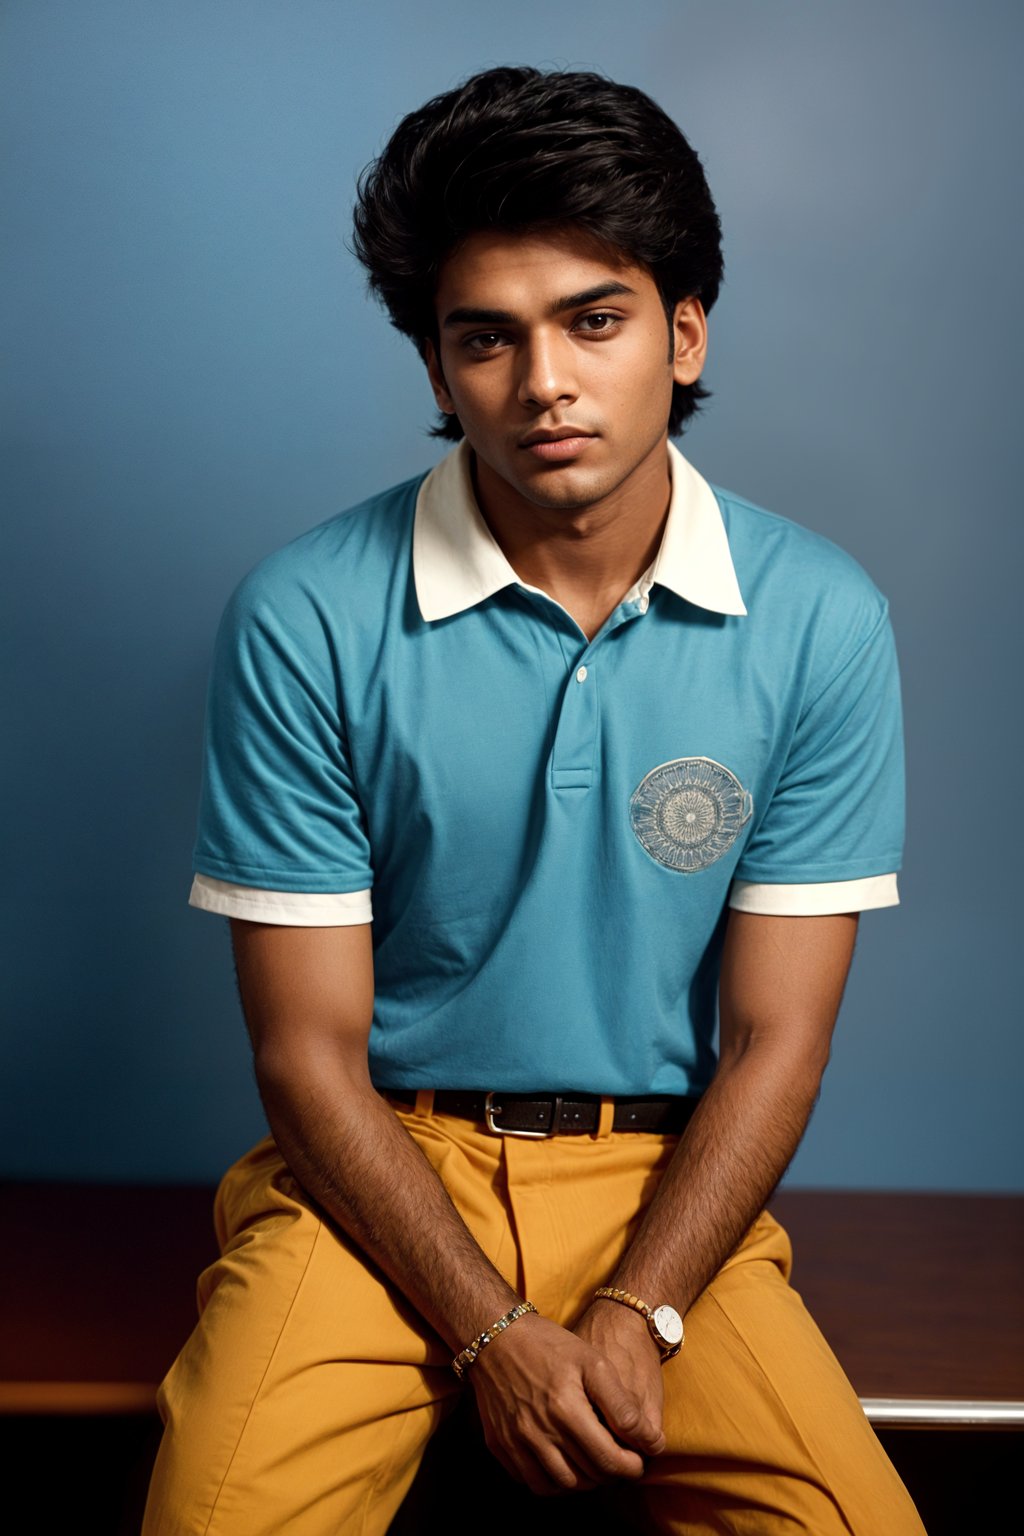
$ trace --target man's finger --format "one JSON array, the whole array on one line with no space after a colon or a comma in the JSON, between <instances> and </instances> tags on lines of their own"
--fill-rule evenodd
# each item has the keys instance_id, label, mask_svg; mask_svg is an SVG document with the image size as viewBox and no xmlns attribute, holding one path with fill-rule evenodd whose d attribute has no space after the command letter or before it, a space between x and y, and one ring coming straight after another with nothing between
<instances>
[{"instance_id":1,"label":"man's finger","mask_svg":"<svg viewBox=\"0 0 1024 1536\"><path fill-rule=\"evenodd\" d=\"M544 1497L562 1495L595 1487L598 1483L559 1447L550 1441L525 1439L512 1446L503 1446L496 1442L487 1441L488 1448L510 1476L526 1485L533 1494Z\"/></svg>"},{"instance_id":2,"label":"man's finger","mask_svg":"<svg viewBox=\"0 0 1024 1536\"><path fill-rule=\"evenodd\" d=\"M579 1390L570 1402L563 1403L560 1416L562 1434L566 1437L564 1448L567 1455L587 1479L596 1484L619 1478L639 1478L644 1472L644 1463L636 1450L620 1442L599 1416L593 1401L585 1391Z\"/></svg>"},{"instance_id":3,"label":"man's finger","mask_svg":"<svg viewBox=\"0 0 1024 1536\"><path fill-rule=\"evenodd\" d=\"M604 1362L599 1362L585 1369L584 1384L593 1404L613 1436L631 1446L643 1455L657 1455L664 1449L665 1438L660 1425L652 1422L638 1397L626 1387L612 1367Z\"/></svg>"},{"instance_id":4,"label":"man's finger","mask_svg":"<svg viewBox=\"0 0 1024 1536\"><path fill-rule=\"evenodd\" d=\"M597 1481L571 1459L568 1453L549 1441L535 1448L535 1454L541 1476L547 1486L532 1490L554 1495L563 1495L588 1489L597 1486Z\"/></svg>"}]
</instances>

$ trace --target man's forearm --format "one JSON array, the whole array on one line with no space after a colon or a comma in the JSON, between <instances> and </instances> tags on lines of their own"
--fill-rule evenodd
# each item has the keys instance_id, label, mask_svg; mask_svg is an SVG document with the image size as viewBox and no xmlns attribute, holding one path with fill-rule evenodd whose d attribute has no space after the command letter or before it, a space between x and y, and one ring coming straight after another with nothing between
<instances>
[{"instance_id":1,"label":"man's forearm","mask_svg":"<svg viewBox=\"0 0 1024 1536\"><path fill-rule=\"evenodd\" d=\"M455 1207L436 1172L386 1102L366 1083L358 1082L320 1059L304 1068L292 1060L286 1073L256 1067L270 1125L286 1160L305 1189L382 1270L455 1352L517 1303L520 1299L482 1252Z\"/></svg>"},{"instance_id":2,"label":"man's forearm","mask_svg":"<svg viewBox=\"0 0 1024 1536\"><path fill-rule=\"evenodd\" d=\"M855 913L812 917L762 916L733 911L730 915L723 951L719 998L721 1051L719 1067L681 1141L634 1240L610 1282L654 1302L668 1301L682 1313L690 1308L758 1216L796 1150L817 1097L858 929Z\"/></svg>"},{"instance_id":3,"label":"man's forearm","mask_svg":"<svg viewBox=\"0 0 1024 1536\"><path fill-rule=\"evenodd\" d=\"M520 1299L479 1248L433 1168L388 1105L369 1085L355 1085L344 1073L326 1074L321 1062L316 1072L258 1073L271 1128L291 1169L310 1194L396 1285L454 1352ZM790 1061L764 1062L753 1047L713 1080L664 1176L637 1235L609 1283L687 1311L759 1213L796 1149L814 1102L818 1078L795 1072Z\"/></svg>"},{"instance_id":4,"label":"man's forearm","mask_svg":"<svg viewBox=\"0 0 1024 1536\"><path fill-rule=\"evenodd\" d=\"M685 1314L738 1244L763 1207L796 1150L812 1110L820 1082L820 1071L813 1065L774 1045L752 1046L716 1073L669 1165L634 1240L608 1283L656 1302L668 1302Z\"/></svg>"}]
</instances>

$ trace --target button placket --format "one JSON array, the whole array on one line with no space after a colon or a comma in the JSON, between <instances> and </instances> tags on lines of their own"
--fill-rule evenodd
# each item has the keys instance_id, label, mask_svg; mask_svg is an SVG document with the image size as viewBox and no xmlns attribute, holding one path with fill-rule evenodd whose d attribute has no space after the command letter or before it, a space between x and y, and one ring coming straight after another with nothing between
<instances>
[{"instance_id":1,"label":"button placket","mask_svg":"<svg viewBox=\"0 0 1024 1536\"><path fill-rule=\"evenodd\" d=\"M594 638L571 662L562 695L551 760L551 779L554 790L589 789L593 783L597 762L599 727L599 700L598 677L594 659L596 651L622 626L635 621L646 608L647 599L643 598L635 604L620 604ZM564 651L567 636L559 634Z\"/></svg>"},{"instance_id":2,"label":"button placket","mask_svg":"<svg viewBox=\"0 0 1024 1536\"><path fill-rule=\"evenodd\" d=\"M598 735L598 694L596 673L592 659L575 666L566 679L554 742L552 761L552 783L556 790L589 788L593 780Z\"/></svg>"}]
</instances>

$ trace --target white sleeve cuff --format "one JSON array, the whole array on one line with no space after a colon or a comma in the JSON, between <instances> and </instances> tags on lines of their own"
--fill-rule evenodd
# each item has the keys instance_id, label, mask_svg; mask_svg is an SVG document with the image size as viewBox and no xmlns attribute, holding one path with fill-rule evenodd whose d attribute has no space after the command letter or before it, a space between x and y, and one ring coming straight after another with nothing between
<instances>
[{"instance_id":1,"label":"white sleeve cuff","mask_svg":"<svg viewBox=\"0 0 1024 1536\"><path fill-rule=\"evenodd\" d=\"M896 873L838 882L791 884L773 884L733 880L728 904L732 909L765 915L828 915L882 908L899 904Z\"/></svg>"},{"instance_id":2,"label":"white sleeve cuff","mask_svg":"<svg viewBox=\"0 0 1024 1536\"><path fill-rule=\"evenodd\" d=\"M346 926L369 923L373 920L370 889L347 893L301 893L265 890L237 885L201 874L195 874L189 898L191 906L220 915L264 923L308 927Z\"/></svg>"}]
</instances>

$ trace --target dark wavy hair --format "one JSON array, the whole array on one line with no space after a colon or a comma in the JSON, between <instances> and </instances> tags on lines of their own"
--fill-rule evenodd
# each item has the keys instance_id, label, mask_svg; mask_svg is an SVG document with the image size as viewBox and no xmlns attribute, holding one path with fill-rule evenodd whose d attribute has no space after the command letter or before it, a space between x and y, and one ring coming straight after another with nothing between
<instances>
[{"instance_id":1,"label":"dark wavy hair","mask_svg":"<svg viewBox=\"0 0 1024 1536\"><path fill-rule=\"evenodd\" d=\"M383 151L360 175L354 212L354 251L369 273L369 287L386 308L395 327L413 340L423 357L427 339L439 344L434 299L440 266L461 241L479 230L518 232L574 225L653 275L671 327L675 303L695 295L710 312L723 278L720 223L699 157L671 119L644 92L589 72L543 71L527 67L498 67L476 74L459 87L434 98L400 122ZM668 430L675 436L711 393L698 383L674 386ZM464 434L456 416L443 416L431 435L458 440Z\"/></svg>"}]
</instances>

